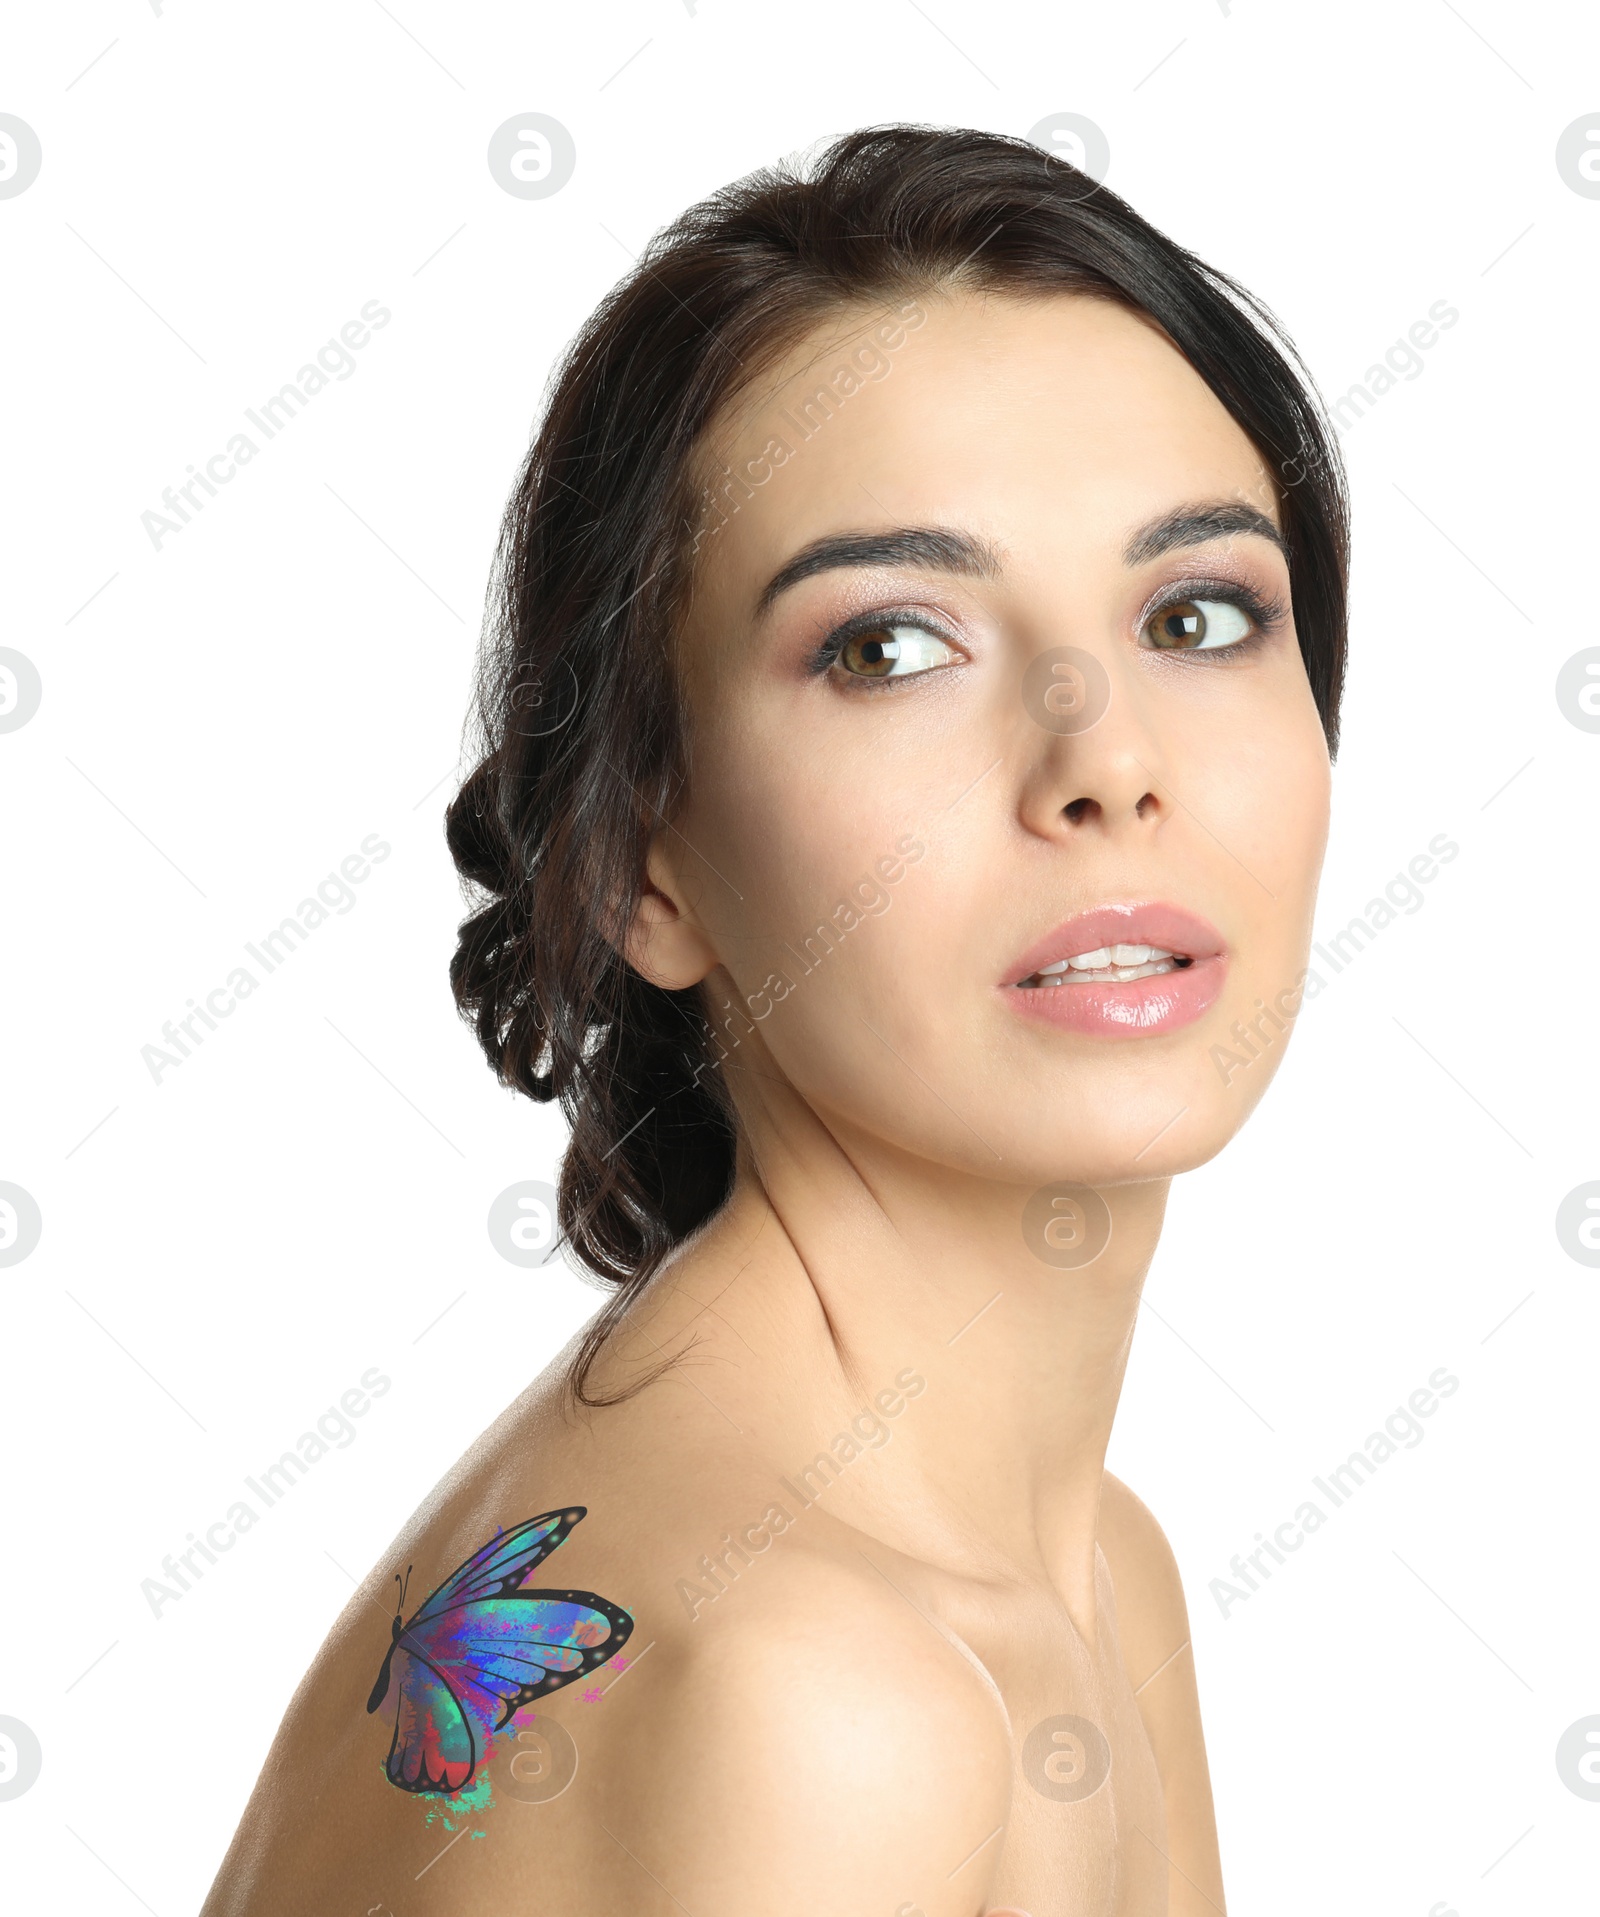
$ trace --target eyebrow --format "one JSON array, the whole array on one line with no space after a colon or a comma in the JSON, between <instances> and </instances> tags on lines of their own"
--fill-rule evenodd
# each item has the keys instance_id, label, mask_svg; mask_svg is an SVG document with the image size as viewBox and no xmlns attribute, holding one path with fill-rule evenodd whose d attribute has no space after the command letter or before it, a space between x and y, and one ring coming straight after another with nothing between
<instances>
[{"instance_id":1,"label":"eyebrow","mask_svg":"<svg viewBox=\"0 0 1600 1917\"><path fill-rule=\"evenodd\" d=\"M784 591L818 573L843 568L902 566L983 578L997 578L1001 569L1000 552L988 542L959 531L934 528L904 527L881 533L828 535L818 539L796 553L769 581L757 601L756 616L761 617Z\"/></svg>"},{"instance_id":2,"label":"eyebrow","mask_svg":"<svg viewBox=\"0 0 1600 1917\"><path fill-rule=\"evenodd\" d=\"M773 575L757 600L756 617L762 617L782 593L811 576L837 569L900 566L994 580L1002 571L1001 553L993 543L954 529L903 526L887 532L827 535L802 548ZM1229 536L1252 535L1266 539L1287 557L1287 544L1276 526L1257 509L1238 501L1216 501L1177 508L1139 527L1128 539L1123 552L1124 565L1133 568L1175 550Z\"/></svg>"},{"instance_id":3,"label":"eyebrow","mask_svg":"<svg viewBox=\"0 0 1600 1917\"><path fill-rule=\"evenodd\" d=\"M1178 508L1137 529L1124 548L1124 564L1131 568L1181 548L1235 535L1254 535L1268 540L1287 558L1288 548L1285 539L1273 522L1258 510L1240 501L1216 501Z\"/></svg>"}]
</instances>

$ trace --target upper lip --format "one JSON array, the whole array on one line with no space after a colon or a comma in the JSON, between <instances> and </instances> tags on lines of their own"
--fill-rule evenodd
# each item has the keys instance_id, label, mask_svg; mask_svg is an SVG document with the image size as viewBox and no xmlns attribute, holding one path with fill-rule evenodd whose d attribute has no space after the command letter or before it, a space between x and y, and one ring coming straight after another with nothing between
<instances>
[{"instance_id":1,"label":"upper lip","mask_svg":"<svg viewBox=\"0 0 1600 1917\"><path fill-rule=\"evenodd\" d=\"M1011 968L1003 983L1013 986L1062 959L1118 944L1144 945L1197 959L1219 956L1225 950L1220 935L1206 919L1168 902L1151 902L1102 905L1065 921L1028 950Z\"/></svg>"}]
</instances>

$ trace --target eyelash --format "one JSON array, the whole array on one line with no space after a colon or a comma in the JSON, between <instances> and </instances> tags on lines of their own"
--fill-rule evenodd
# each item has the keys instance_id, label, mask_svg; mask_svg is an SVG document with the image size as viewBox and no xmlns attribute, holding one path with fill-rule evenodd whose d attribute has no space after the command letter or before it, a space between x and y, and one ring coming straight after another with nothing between
<instances>
[{"instance_id":1,"label":"eyelash","mask_svg":"<svg viewBox=\"0 0 1600 1917\"><path fill-rule=\"evenodd\" d=\"M1210 600L1234 605L1249 615L1255 628L1249 635L1225 647L1202 649L1144 647L1153 651L1181 653L1185 656L1205 658L1210 665L1254 651L1276 634L1289 616L1287 603L1279 596L1264 597L1244 582L1218 578L1191 578L1169 587L1157 601L1146 608L1139 622L1139 635L1164 611L1191 600Z\"/></svg>"},{"instance_id":2,"label":"eyelash","mask_svg":"<svg viewBox=\"0 0 1600 1917\"><path fill-rule=\"evenodd\" d=\"M1206 649L1144 648L1206 658L1209 663L1253 651L1276 634L1289 613L1286 603L1278 596L1263 597L1247 584L1233 580L1200 578L1178 582L1144 611L1139 623L1139 634L1166 609L1193 599L1208 599L1236 605L1253 620L1255 631L1227 647ZM808 666L812 676L821 676L836 665L845 645L857 635L892 625L910 626L955 647L959 642L924 613L880 608L853 617L830 633L816 649ZM925 673L873 679L851 674L854 683L872 691L887 690L929 675Z\"/></svg>"},{"instance_id":3,"label":"eyelash","mask_svg":"<svg viewBox=\"0 0 1600 1917\"><path fill-rule=\"evenodd\" d=\"M932 621L926 613L877 608L870 612L856 615L829 634L816 649L809 664L810 673L820 677L836 664L845 646L853 637L890 626L907 626L929 635L953 647L959 645L954 636ZM876 690L928 675L919 674L877 679L849 675L856 684Z\"/></svg>"}]
</instances>

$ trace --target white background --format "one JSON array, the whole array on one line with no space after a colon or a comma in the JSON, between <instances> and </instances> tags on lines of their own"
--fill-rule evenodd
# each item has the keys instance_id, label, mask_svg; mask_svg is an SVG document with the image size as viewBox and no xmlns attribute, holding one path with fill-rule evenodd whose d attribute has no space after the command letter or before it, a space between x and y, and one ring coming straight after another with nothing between
<instances>
[{"instance_id":1,"label":"white background","mask_svg":"<svg viewBox=\"0 0 1600 1917\"><path fill-rule=\"evenodd\" d=\"M38 666L43 705L0 743L7 916L0 1177L31 1192L44 1217L38 1249L0 1273L6 1564L0 1583L0 1707L41 1739L41 1778L0 1810L7 1906L179 1917L201 1901L292 1689L350 1590L425 1490L596 1305L566 1271L522 1272L496 1254L485 1214L507 1184L555 1174L559 1121L495 1085L447 992L458 894L442 838L497 520L555 355L654 229L708 190L836 132L892 118L1027 132L1053 112L1087 114L1110 138L1109 186L1279 312L1329 397L1342 393L1441 299L1461 318L1345 435L1356 521L1351 678L1318 936L1336 932L1441 832L1461 853L1306 1012L1277 1085L1236 1144L1176 1187L1110 1460L1163 1519L1189 1588L1232 1911L1521 1914L1592 1898L1600 1809L1562 1785L1556 1739L1600 1706L1591 1441L1600 1277L1557 1243L1557 1204L1600 1172L1593 1116L1596 736L1558 708L1556 672L1598 636L1582 563L1594 520L1597 200L1564 183L1556 139L1600 104L1597 21L1508 0L1015 6L990 0L616 1L602 9L347 0L244 9L105 1L15 10L5 30L0 99L42 142L38 180L1 205L7 645ZM1224 1618L1207 1588L1442 1364L1461 1388L1268 1585ZM374 1364L394 1381L363 1422L186 1595L154 1617L140 1587ZM336 381L159 552L139 520L372 299L394 316ZM198 1052L154 1082L140 1054L373 832L393 854ZM577 172L548 199L510 197L485 164L492 130L528 110L571 129Z\"/></svg>"}]
</instances>

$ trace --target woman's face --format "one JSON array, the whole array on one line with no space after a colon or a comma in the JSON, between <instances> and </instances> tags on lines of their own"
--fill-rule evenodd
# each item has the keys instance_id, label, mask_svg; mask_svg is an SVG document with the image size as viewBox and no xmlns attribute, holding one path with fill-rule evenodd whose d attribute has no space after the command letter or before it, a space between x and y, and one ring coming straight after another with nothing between
<instances>
[{"instance_id":1,"label":"woman's face","mask_svg":"<svg viewBox=\"0 0 1600 1917\"><path fill-rule=\"evenodd\" d=\"M1015 1183L1111 1183L1164 1175L1206 1161L1238 1127L1276 1070L1298 999L1329 809L1329 760L1294 629L1275 491L1260 457L1217 399L1154 324L1099 299L960 294L853 313L809 337L717 428L702 475L710 491L678 659L691 719L687 802L652 850L652 879L669 900L642 913L635 960L674 986L703 977L736 1095L784 1079L847 1145L881 1145Z\"/></svg>"}]
</instances>

